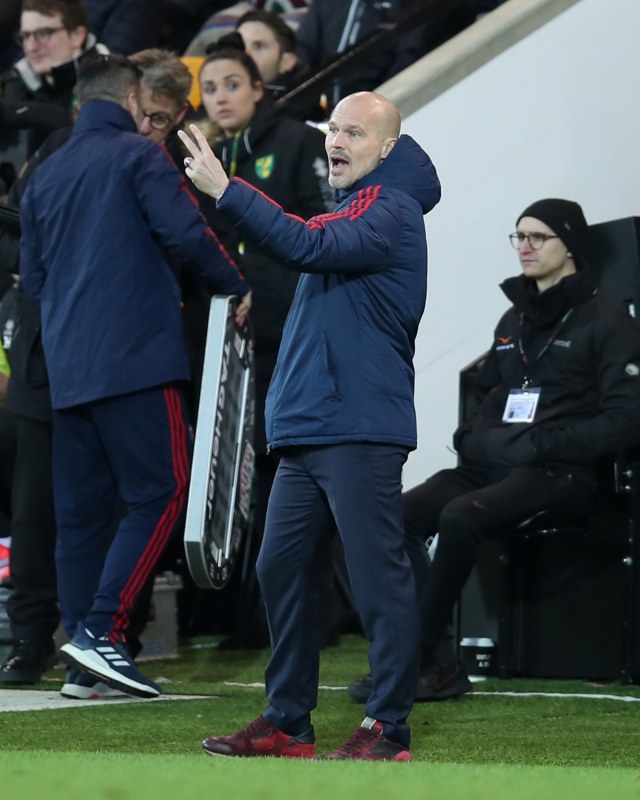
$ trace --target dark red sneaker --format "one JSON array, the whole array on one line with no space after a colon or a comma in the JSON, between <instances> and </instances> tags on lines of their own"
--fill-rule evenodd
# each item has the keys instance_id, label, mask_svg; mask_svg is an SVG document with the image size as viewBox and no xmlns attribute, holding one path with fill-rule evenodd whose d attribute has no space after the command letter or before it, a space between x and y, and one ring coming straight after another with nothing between
<instances>
[{"instance_id":1,"label":"dark red sneaker","mask_svg":"<svg viewBox=\"0 0 640 800\"><path fill-rule=\"evenodd\" d=\"M366 717L361 725L345 743L330 753L322 757L323 760L363 760L409 762L412 758L410 750L406 747L384 737L382 723L370 717Z\"/></svg>"},{"instance_id":2,"label":"dark red sneaker","mask_svg":"<svg viewBox=\"0 0 640 800\"><path fill-rule=\"evenodd\" d=\"M267 756L293 758L313 758L315 754L315 740L313 728L301 736L293 736L286 734L275 727L261 715L246 728L232 735L209 737L202 742L202 746L205 752L211 755L245 757Z\"/></svg>"}]
</instances>

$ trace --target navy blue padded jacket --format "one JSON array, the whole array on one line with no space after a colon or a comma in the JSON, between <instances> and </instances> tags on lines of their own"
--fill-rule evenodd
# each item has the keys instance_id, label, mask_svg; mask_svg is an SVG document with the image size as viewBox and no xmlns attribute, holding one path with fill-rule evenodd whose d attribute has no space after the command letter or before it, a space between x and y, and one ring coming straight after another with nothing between
<instances>
[{"instance_id":1,"label":"navy blue padded jacket","mask_svg":"<svg viewBox=\"0 0 640 800\"><path fill-rule=\"evenodd\" d=\"M233 180L218 203L219 210L229 216L243 235L252 237L259 246L293 270L302 273L286 325L266 403L266 434L271 449L294 445L331 444L349 442L374 442L416 447L416 424L414 404L414 343L427 295L427 246L423 216L440 200L440 183L430 158L414 140L403 134L384 162L349 189L337 192L337 210L305 221L288 214L264 195L238 179Z\"/></svg>"},{"instance_id":2,"label":"navy blue padded jacket","mask_svg":"<svg viewBox=\"0 0 640 800\"><path fill-rule=\"evenodd\" d=\"M179 283L168 261L169 254L208 283L213 293L243 295L250 289L199 212L182 176L161 147L137 134L132 116L116 103L94 99L83 105L70 139L35 170L20 205L22 230L20 268L24 290L41 304L42 338L48 369L54 410L189 378L189 368L183 340Z\"/></svg>"}]
</instances>

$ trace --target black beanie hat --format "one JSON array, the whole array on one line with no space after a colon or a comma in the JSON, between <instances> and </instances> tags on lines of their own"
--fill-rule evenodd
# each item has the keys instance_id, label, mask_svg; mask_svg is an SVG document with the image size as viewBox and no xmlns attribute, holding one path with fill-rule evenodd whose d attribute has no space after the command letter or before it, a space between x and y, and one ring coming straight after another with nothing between
<instances>
[{"instance_id":1,"label":"black beanie hat","mask_svg":"<svg viewBox=\"0 0 640 800\"><path fill-rule=\"evenodd\" d=\"M588 258L589 244L589 229L581 207L578 203L562 199L549 198L537 201L526 208L517 219L516 226L523 217L532 217L539 220L548 226L562 241L572 255L577 269L584 267L584 261Z\"/></svg>"}]
</instances>

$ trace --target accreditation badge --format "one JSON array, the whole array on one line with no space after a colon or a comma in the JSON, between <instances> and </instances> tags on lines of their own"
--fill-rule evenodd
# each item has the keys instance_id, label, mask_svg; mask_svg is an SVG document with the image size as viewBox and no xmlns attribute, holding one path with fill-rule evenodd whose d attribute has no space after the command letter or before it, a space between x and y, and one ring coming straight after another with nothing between
<instances>
[{"instance_id":1,"label":"accreditation badge","mask_svg":"<svg viewBox=\"0 0 640 800\"><path fill-rule=\"evenodd\" d=\"M507 399L502 419L503 422L512 423L531 423L534 419L540 396L541 389L536 387L531 387L526 389L512 389Z\"/></svg>"}]
</instances>

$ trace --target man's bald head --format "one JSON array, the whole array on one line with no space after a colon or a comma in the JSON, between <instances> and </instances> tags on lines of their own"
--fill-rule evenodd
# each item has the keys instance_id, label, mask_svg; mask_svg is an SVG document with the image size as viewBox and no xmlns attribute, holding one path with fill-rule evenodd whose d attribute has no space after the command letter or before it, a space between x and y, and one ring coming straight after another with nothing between
<instances>
[{"instance_id":1,"label":"man's bald head","mask_svg":"<svg viewBox=\"0 0 640 800\"><path fill-rule=\"evenodd\" d=\"M336 106L331 116L325 145L330 165L330 185L336 188L348 188L377 167L381 161L385 159L395 144L400 133L401 117L399 111L393 103L383 96L373 92L358 92L343 98Z\"/></svg>"},{"instance_id":2,"label":"man's bald head","mask_svg":"<svg viewBox=\"0 0 640 800\"><path fill-rule=\"evenodd\" d=\"M401 120L401 115L394 103L378 93L369 91L363 91L349 95L339 102L337 108L343 104L348 108L358 109L361 113L369 116L385 137L397 138L400 134Z\"/></svg>"}]
</instances>

